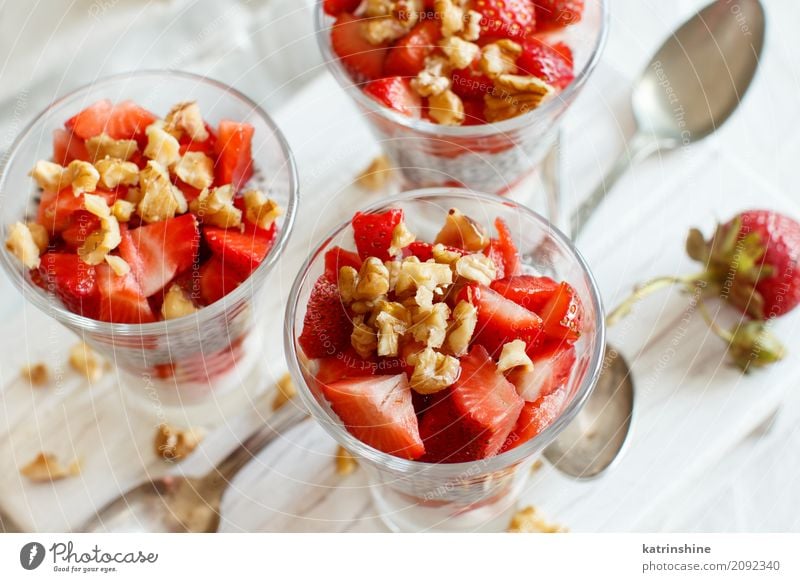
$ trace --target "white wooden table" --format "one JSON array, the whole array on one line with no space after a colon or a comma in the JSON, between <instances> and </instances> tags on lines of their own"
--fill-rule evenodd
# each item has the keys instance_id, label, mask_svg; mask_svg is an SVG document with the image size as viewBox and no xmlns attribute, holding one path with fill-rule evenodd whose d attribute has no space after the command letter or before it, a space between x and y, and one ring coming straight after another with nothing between
<instances>
[{"instance_id":1,"label":"white wooden table","mask_svg":"<svg viewBox=\"0 0 800 582\"><path fill-rule=\"evenodd\" d=\"M761 455L780 454L796 480L800 462L780 446L787 441L741 444L743 439L785 402L787 411L800 417L796 393L800 372L797 357L800 317L792 314L774 326L793 352L790 360L746 378L727 366L721 346L698 317L685 313L686 299L676 292L666 292L645 302L627 321L611 331L610 339L631 362L637 385L636 417L630 447L618 466L603 478L587 483L570 482L547 467L536 474L522 502L537 505L548 518L576 531L616 531L703 527L674 513L679 506L689 515L698 509L686 503L687 491L700 500L724 489L731 473L725 458L732 454L744 464ZM793 60L800 44L790 22L798 22L800 11L787 0L767 1L772 27L762 71L742 110L720 134L686 151L650 161L627 176L587 229L580 244L595 273L608 306L620 301L634 283L655 275L688 272L695 267L683 254L683 238L690 225L709 230L715 221L747 207L774 207L800 217L793 168L800 153L800 111L795 107L799 72ZM41 359L65 362L65 351L74 340L67 332L31 307L4 280L0 285L2 328L0 343L0 508L25 530L62 530L76 525L105 502L145 478L173 469L154 457L151 444L157 418L124 404L111 373L91 389L65 366L57 386L33 391L15 377L22 364ZM223 504L223 531L370 531L383 529L370 504L363 471L345 478L335 475L332 458L336 445L316 426L306 421L260 455L236 479ZM270 281L278 314L301 258L330 226L375 197L350 186L353 178L379 150L351 105L327 75L319 75L278 109L276 116L298 159L303 197L298 224L286 256ZM663 36L702 1L671 2L616 0L611 42L603 64L571 113L566 126L564 187L568 207L589 191L616 154L631 123L626 104L628 84ZM256 399L242 411L224 413L224 423L212 430L197 453L177 468L190 474L202 473L270 414L266 398ZM18 476L18 468L41 450L51 451L66 459L79 456L84 467L80 477L49 485L31 485ZM279 321L267 328L269 375L273 380L284 371ZM188 68L220 71L219 62L201 61ZM797 521L773 520L780 527L798 526ZM242 72L249 93L256 81ZM779 434L794 437L791 422ZM740 527L755 527L752 520L739 521Z\"/></svg>"}]
</instances>

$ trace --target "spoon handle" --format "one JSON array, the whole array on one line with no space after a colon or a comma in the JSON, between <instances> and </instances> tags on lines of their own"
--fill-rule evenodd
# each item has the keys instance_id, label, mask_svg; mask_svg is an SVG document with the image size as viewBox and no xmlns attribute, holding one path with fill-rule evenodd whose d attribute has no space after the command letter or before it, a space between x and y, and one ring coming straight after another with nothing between
<instances>
[{"instance_id":1,"label":"spoon handle","mask_svg":"<svg viewBox=\"0 0 800 582\"><path fill-rule=\"evenodd\" d=\"M659 142L637 132L630 140L620 156L601 182L590 196L582 202L572 215L570 221L571 235L573 240L576 240L598 207L619 179L631 166L652 154L660 148Z\"/></svg>"}]
</instances>

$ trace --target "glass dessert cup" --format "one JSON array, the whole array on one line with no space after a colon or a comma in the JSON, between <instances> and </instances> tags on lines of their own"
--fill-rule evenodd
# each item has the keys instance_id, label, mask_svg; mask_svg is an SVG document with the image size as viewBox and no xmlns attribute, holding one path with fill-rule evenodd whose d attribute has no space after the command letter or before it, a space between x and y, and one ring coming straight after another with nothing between
<instances>
[{"instance_id":1,"label":"glass dessert cup","mask_svg":"<svg viewBox=\"0 0 800 582\"><path fill-rule=\"evenodd\" d=\"M586 401L599 376L605 342L605 330L599 292L586 263L567 237L539 215L525 207L493 195L479 194L460 188L432 188L406 192L363 210L378 212L392 208L402 208L408 228L422 240L433 240L450 208L456 208L482 224L488 225L498 217L507 221L521 255L525 271L567 281L573 286L585 310L581 338L575 343L576 361L566 385L569 401L561 414L544 430L527 442L497 456L471 462L440 464L411 461L384 453L362 442L349 433L324 397L315 380L316 362L305 357L298 342L308 301L315 282L325 269L324 258L327 251L336 246L352 248L352 231L349 221L336 229L313 251L300 271L291 292L285 326L285 343L290 369L304 402L320 424L337 442L356 456L368 475L376 510L388 527L395 531L452 531L505 530L517 499L526 484L532 464L541 452L572 420Z\"/></svg>"},{"instance_id":2,"label":"glass dessert cup","mask_svg":"<svg viewBox=\"0 0 800 582\"><path fill-rule=\"evenodd\" d=\"M194 405L258 379L253 371L262 351L258 320L260 309L259 295L270 272L283 252L291 232L298 202L298 181L293 157L285 140L274 122L256 103L230 87L198 75L173 71L142 71L109 77L79 89L54 102L31 122L12 145L0 175L0 235L5 241L10 225L34 213L38 189L28 174L37 160L50 159L53 130L63 127L63 122L97 100L106 99L117 102L129 99L162 116L177 102L196 100L207 122L215 126L222 118L250 123L255 129L252 146L255 175L248 184L269 193L285 211L278 221L278 231L272 248L248 279L221 299L187 316L144 324L109 323L92 319L70 311L53 295L35 284L26 268L3 246L0 260L8 276L32 304L74 332L117 367L120 383L130 389L133 395L167 406Z\"/></svg>"},{"instance_id":3,"label":"glass dessert cup","mask_svg":"<svg viewBox=\"0 0 800 582\"><path fill-rule=\"evenodd\" d=\"M559 121L578 95L597 65L606 40L609 17L608 0L594 0L586 3L581 21L553 34L557 39L565 41L573 50L575 78L565 89L533 111L497 123L467 126L444 126L407 116L382 105L362 91L362 86L353 80L332 49L330 29L335 19L324 12L321 2L316 5L315 20L317 40L327 67L340 85L355 102L366 119L382 148L402 174L407 188L461 186L478 191L502 194L513 188L531 174L557 145Z\"/></svg>"}]
</instances>

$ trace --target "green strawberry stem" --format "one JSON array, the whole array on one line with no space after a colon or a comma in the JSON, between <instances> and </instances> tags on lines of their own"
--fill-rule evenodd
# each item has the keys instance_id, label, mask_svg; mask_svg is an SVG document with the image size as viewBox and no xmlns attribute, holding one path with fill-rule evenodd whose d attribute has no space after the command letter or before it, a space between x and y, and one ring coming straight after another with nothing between
<instances>
[{"instance_id":1,"label":"green strawberry stem","mask_svg":"<svg viewBox=\"0 0 800 582\"><path fill-rule=\"evenodd\" d=\"M659 290L676 285L681 285L688 291L690 291L701 282L705 283L706 277L706 272L695 275L678 277L674 276L664 276L655 278L643 284L637 286L632 294L610 313L606 316L606 322L607 326L611 326L619 322L631 312L634 305L641 300Z\"/></svg>"}]
</instances>

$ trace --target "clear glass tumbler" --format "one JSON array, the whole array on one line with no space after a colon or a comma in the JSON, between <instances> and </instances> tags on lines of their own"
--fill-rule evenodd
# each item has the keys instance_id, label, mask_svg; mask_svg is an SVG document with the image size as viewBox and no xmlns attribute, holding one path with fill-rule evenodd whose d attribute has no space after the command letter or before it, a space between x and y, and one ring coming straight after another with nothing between
<instances>
[{"instance_id":1,"label":"clear glass tumbler","mask_svg":"<svg viewBox=\"0 0 800 582\"><path fill-rule=\"evenodd\" d=\"M28 173L38 159L51 159L53 130L63 127L64 121L99 99L131 100L162 117L177 102L196 100L205 119L213 127L222 119L248 122L255 127L252 146L255 174L252 183L278 201L285 211L278 223L278 233L271 251L249 278L225 297L191 315L171 320L145 324L113 324L87 318L66 309L57 298L33 283L27 270L3 246L0 259L7 274L29 301L77 334L118 368L120 382L141 397L169 406L197 404L215 395L243 385L262 351L256 325L259 305L258 297L270 272L283 252L291 232L298 204L298 180L293 156L283 136L271 118L254 102L231 87L198 75L174 71L142 71L105 78L58 99L34 119L19 136L5 158L0 177L0 236L5 241L9 225L28 216L35 216L37 189Z\"/></svg>"},{"instance_id":2,"label":"clear glass tumbler","mask_svg":"<svg viewBox=\"0 0 800 582\"><path fill-rule=\"evenodd\" d=\"M504 530L517 498L527 481L531 465L540 453L572 420L586 401L599 376L605 342L605 329L599 291L586 263L569 239L538 214L525 207L494 195L478 194L460 188L431 188L405 193L368 208L364 212L379 212L389 208L402 208L409 228L421 240L433 240L450 208L457 208L480 223L489 226L497 216L507 221L528 272L568 281L575 289L585 310L581 337L575 345L577 358L567 385L569 400L562 412L548 428L526 443L497 456L480 461L449 464L434 464L402 459L374 449L352 436L337 417L313 380L317 365L303 356L297 340L302 330L306 307L314 283L324 270L324 257L327 250L335 246L354 249L353 234L349 221L339 226L313 251L300 271L291 292L285 325L286 352L290 368L303 400L317 420L336 441L356 455L368 474L375 506L384 522L394 531L453 531Z\"/></svg>"},{"instance_id":3,"label":"clear glass tumbler","mask_svg":"<svg viewBox=\"0 0 800 582\"><path fill-rule=\"evenodd\" d=\"M512 188L532 173L556 144L559 120L575 99L598 63L606 39L609 19L608 0L588 0L581 21L554 34L572 48L574 55L575 80L556 97L531 112L497 123L469 126L444 126L406 116L380 104L365 94L344 68L331 46L330 30L335 20L324 12L321 2L317 3L315 18L317 40L327 67L341 86L356 103L370 125L381 146L401 171L408 187L461 186L475 190L501 194Z\"/></svg>"}]
</instances>

